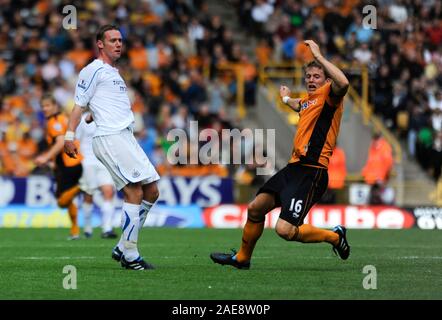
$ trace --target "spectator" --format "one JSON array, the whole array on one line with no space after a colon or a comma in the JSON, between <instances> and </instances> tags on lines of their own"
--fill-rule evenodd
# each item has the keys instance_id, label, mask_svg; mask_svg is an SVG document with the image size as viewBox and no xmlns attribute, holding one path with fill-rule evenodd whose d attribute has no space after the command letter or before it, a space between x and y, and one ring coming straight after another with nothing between
<instances>
[{"instance_id":1,"label":"spectator","mask_svg":"<svg viewBox=\"0 0 442 320\"><path fill-rule=\"evenodd\" d=\"M435 181L436 181L440 178L441 174L442 164L442 131L438 131L440 132L437 132L433 142L431 160L432 158L432 168L433 170L432 175Z\"/></svg>"},{"instance_id":2,"label":"spectator","mask_svg":"<svg viewBox=\"0 0 442 320\"><path fill-rule=\"evenodd\" d=\"M241 57L240 66L244 76L244 103L248 106L254 106L256 102L256 93L257 79L258 73L255 64L251 62L246 54L243 54Z\"/></svg>"},{"instance_id":3,"label":"spectator","mask_svg":"<svg viewBox=\"0 0 442 320\"><path fill-rule=\"evenodd\" d=\"M147 55L146 50L143 46L142 42L140 39L136 39L131 49L129 49L128 54L130 61L130 66L136 70L146 70L148 66L147 61Z\"/></svg>"},{"instance_id":4,"label":"spectator","mask_svg":"<svg viewBox=\"0 0 442 320\"><path fill-rule=\"evenodd\" d=\"M362 170L362 174L366 183L370 185L374 185L375 183L384 184L388 182L393 165L393 160L392 149L388 142L384 139L378 131L374 131L373 134L371 143L368 152L368 157L365 165Z\"/></svg>"},{"instance_id":5,"label":"spectator","mask_svg":"<svg viewBox=\"0 0 442 320\"><path fill-rule=\"evenodd\" d=\"M426 120L425 116L422 109L418 105L414 105L411 112L409 126L407 141L408 141L408 153L412 158L416 157L416 153L417 137L421 129L425 126Z\"/></svg>"},{"instance_id":6,"label":"spectator","mask_svg":"<svg viewBox=\"0 0 442 320\"><path fill-rule=\"evenodd\" d=\"M393 93L391 101L391 106L386 108L385 114L385 118L387 127L392 128L396 128L397 122L397 118L398 112L405 109L406 97L407 99L406 92L406 88L399 82L393 83Z\"/></svg>"},{"instance_id":7,"label":"spectator","mask_svg":"<svg viewBox=\"0 0 442 320\"><path fill-rule=\"evenodd\" d=\"M392 3L388 8L389 17L395 22L398 23L402 23L406 21L408 17L407 10L406 6L404 5L402 0L397 0L396 3Z\"/></svg>"},{"instance_id":8,"label":"spectator","mask_svg":"<svg viewBox=\"0 0 442 320\"><path fill-rule=\"evenodd\" d=\"M0 171L2 175L13 175L14 171L14 163L13 158L11 155L8 144L6 140L6 136L4 132L0 130Z\"/></svg>"},{"instance_id":9,"label":"spectator","mask_svg":"<svg viewBox=\"0 0 442 320\"><path fill-rule=\"evenodd\" d=\"M214 114L218 114L220 110L225 104L228 97L228 91L226 86L222 82L219 78L215 78L213 82L210 83L208 87L209 103L209 109L210 113Z\"/></svg>"},{"instance_id":10,"label":"spectator","mask_svg":"<svg viewBox=\"0 0 442 320\"><path fill-rule=\"evenodd\" d=\"M394 192L393 188L389 187L384 184L377 182L372 185L372 186L370 190L369 199L369 204L374 205L392 205L394 202Z\"/></svg>"},{"instance_id":11,"label":"spectator","mask_svg":"<svg viewBox=\"0 0 442 320\"><path fill-rule=\"evenodd\" d=\"M374 84L374 96L373 100L374 104L375 112L379 114L383 113L390 108L392 101L392 86L390 72L390 68L386 65L382 65L377 69L376 80Z\"/></svg>"},{"instance_id":12,"label":"spectator","mask_svg":"<svg viewBox=\"0 0 442 320\"><path fill-rule=\"evenodd\" d=\"M67 53L66 58L73 62L75 66L76 72L78 72L92 59L93 55L93 51L89 49L86 49L83 41L79 39L79 40L74 43L74 48Z\"/></svg>"},{"instance_id":13,"label":"spectator","mask_svg":"<svg viewBox=\"0 0 442 320\"><path fill-rule=\"evenodd\" d=\"M346 33L346 37L348 40L353 32L354 32L356 36L356 40L360 43L368 43L372 39L374 31L370 28L365 28L362 24L362 17L356 10L353 14L354 22L351 24Z\"/></svg>"},{"instance_id":14,"label":"spectator","mask_svg":"<svg viewBox=\"0 0 442 320\"><path fill-rule=\"evenodd\" d=\"M280 41L284 41L289 37L291 37L294 33L295 29L291 23L290 19L290 15L284 14L279 25L276 30L275 34L278 38Z\"/></svg>"},{"instance_id":15,"label":"spectator","mask_svg":"<svg viewBox=\"0 0 442 320\"><path fill-rule=\"evenodd\" d=\"M429 105L430 109L434 111L437 109L442 111L442 92L441 90L437 90L435 94L429 94Z\"/></svg>"},{"instance_id":16,"label":"spectator","mask_svg":"<svg viewBox=\"0 0 442 320\"><path fill-rule=\"evenodd\" d=\"M272 48L269 45L268 41L265 39L260 39L259 43L255 49L255 53L257 58L257 61L259 65L266 65L271 59L272 52Z\"/></svg>"},{"instance_id":17,"label":"spectator","mask_svg":"<svg viewBox=\"0 0 442 320\"><path fill-rule=\"evenodd\" d=\"M367 64L371 61L372 55L371 49L370 51L367 43L362 43L354 52L353 54L354 58L362 64Z\"/></svg>"},{"instance_id":18,"label":"spectator","mask_svg":"<svg viewBox=\"0 0 442 320\"><path fill-rule=\"evenodd\" d=\"M325 203L332 204L336 203L337 199L337 191L344 188L345 184L345 179L347 174L346 165L346 158L344 150L337 145L336 145L334 149L329 163L328 170L329 179L328 188L321 201L321 203Z\"/></svg>"},{"instance_id":19,"label":"spectator","mask_svg":"<svg viewBox=\"0 0 442 320\"><path fill-rule=\"evenodd\" d=\"M273 5L265 0L256 0L253 6L251 11L251 15L253 23L253 30L256 36L261 37L265 36L265 25L268 20L270 16L274 11Z\"/></svg>"},{"instance_id":20,"label":"spectator","mask_svg":"<svg viewBox=\"0 0 442 320\"><path fill-rule=\"evenodd\" d=\"M26 166L29 170L30 171L34 168L33 164L33 160L35 157L38 151L38 147L36 143L32 138L29 132L30 131L25 131L21 139L17 142L17 153L20 158L20 159Z\"/></svg>"},{"instance_id":21,"label":"spectator","mask_svg":"<svg viewBox=\"0 0 442 320\"><path fill-rule=\"evenodd\" d=\"M433 144L433 133L431 128L428 124L419 130L417 138L416 151L416 156L418 161L421 165L424 170L430 169L431 163L431 152Z\"/></svg>"}]
</instances>

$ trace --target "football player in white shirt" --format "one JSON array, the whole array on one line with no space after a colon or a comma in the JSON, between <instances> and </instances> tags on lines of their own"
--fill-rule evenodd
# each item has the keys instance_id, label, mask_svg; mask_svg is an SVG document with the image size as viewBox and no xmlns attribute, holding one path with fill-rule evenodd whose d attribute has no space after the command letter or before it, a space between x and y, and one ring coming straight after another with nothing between
<instances>
[{"instance_id":1,"label":"football player in white shirt","mask_svg":"<svg viewBox=\"0 0 442 320\"><path fill-rule=\"evenodd\" d=\"M112 218L115 211L115 207L113 203L114 197L114 185L112 177L104 166L96 157L92 148L92 140L96 129L96 125L92 120L88 125L85 120L91 113L85 112L79 125L76 130L76 137L80 144L80 151L83 156L82 164L83 168L83 174L80 180L80 188L84 193L84 197L82 205L82 209L84 216L84 233L87 238L91 237L93 231L91 223L93 206L93 198L97 191L101 192L102 200L99 205L102 216L102 233L100 237L110 239L117 238L117 234L113 231L112 224Z\"/></svg>"},{"instance_id":2,"label":"football player in white shirt","mask_svg":"<svg viewBox=\"0 0 442 320\"><path fill-rule=\"evenodd\" d=\"M127 269L140 270L153 269L152 265L146 262L139 254L137 245L139 229L142 228L148 212L158 198L159 194L157 183L160 177L133 135L133 128L134 116L132 112L126 85L115 65L116 61L120 58L123 46L121 34L117 27L110 25L105 25L98 30L96 41L99 53L99 57L80 71L75 94L75 105L70 116L68 127L65 137L65 152L72 157L76 157L78 151L73 142L76 128L80 122L83 108L89 107L97 127L93 140L93 152L108 170L111 175L118 190L122 190L124 197L122 212L122 234L119 242L112 252L112 258L121 262L122 267Z\"/></svg>"}]
</instances>

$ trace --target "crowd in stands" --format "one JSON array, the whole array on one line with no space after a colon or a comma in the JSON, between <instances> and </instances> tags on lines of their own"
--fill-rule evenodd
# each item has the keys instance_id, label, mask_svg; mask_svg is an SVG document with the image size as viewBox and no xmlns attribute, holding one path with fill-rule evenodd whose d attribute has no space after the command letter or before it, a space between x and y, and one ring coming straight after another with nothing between
<instances>
[{"instance_id":1,"label":"crowd in stands","mask_svg":"<svg viewBox=\"0 0 442 320\"><path fill-rule=\"evenodd\" d=\"M301 46L302 40L312 38L316 40L326 55L335 62L358 62L367 66L370 74L370 100L375 112L383 118L386 125L393 130L406 142L408 155L416 159L436 180L441 176L442 153L442 2L435 0L394 0L389 1L331 0L320 1L316 0L297 1L293 0L232 0L236 6L239 18L248 33L262 39L278 58L303 62L306 58ZM366 15L374 11L369 5L375 6L375 21ZM352 82L353 86L357 88L359 83Z\"/></svg>"},{"instance_id":2,"label":"crowd in stands","mask_svg":"<svg viewBox=\"0 0 442 320\"><path fill-rule=\"evenodd\" d=\"M235 89L234 72L218 71L220 65L227 67L233 63L246 72L246 81L256 77L256 68L243 53L242 47L233 40L232 32L219 16L209 14L207 2L203 0L144 0L136 1L116 0L100 1L96 0L74 1L29 0L23 1L1 0L0 8L0 173L4 175L22 176L45 171L35 167L33 160L45 144L44 134L45 120L40 107L40 99L44 93L52 93L63 112L69 113L74 104L73 97L79 71L96 57L95 33L100 25L111 23L118 25L124 39L125 51L117 66L129 88L129 94L136 120L135 131L141 145L161 174L205 175L214 174L225 176L237 169L218 164L212 166L186 165L169 166L166 160L167 152L171 145L166 136L171 129L182 129L189 131L190 120L197 120L199 131L210 128L218 132L238 126L228 107L234 99ZM63 29L63 8L67 5L75 6L77 14L77 29ZM248 103L254 104L254 97L248 97ZM237 145L230 149L240 150Z\"/></svg>"},{"instance_id":3,"label":"crowd in stands","mask_svg":"<svg viewBox=\"0 0 442 320\"><path fill-rule=\"evenodd\" d=\"M375 113L383 117L384 123L406 142L408 155L416 159L436 180L441 176L442 153L442 3L436 0L394 0L389 1L333 0L229 0L236 10L239 22L248 36L256 38L255 57L247 56L241 44L234 41L232 28L219 16L209 14L207 0L144 0L140 1L110 0L63 1L37 0L21 1L1 0L0 11L0 154L2 174L25 176L34 170L32 159L44 143L43 135L44 121L40 108L39 100L43 93L52 92L60 105L67 113L72 106L75 81L79 70L95 57L94 34L99 25L112 22L120 26L127 48L119 67L129 87L135 115L137 135L144 149L162 173L207 174L208 167L200 172L200 166L171 167L164 158L171 143L165 138L172 128L187 128L190 120L198 120L199 129L212 128L219 132L224 128L237 127L236 119L228 116L228 105L235 101L236 85L234 72L224 72L234 63L245 77L246 105L255 105L257 67L270 61L297 61L302 63L311 59L311 52L302 44L304 39L314 39L320 46L322 52L335 63L354 62L367 65L370 77L370 100ZM67 4L76 6L78 17L78 30L66 30L62 28L62 8ZM367 29L363 7L373 5L375 9L375 23L372 19ZM223 175L235 173L232 168L215 166L213 172ZM354 77L352 85L360 89L359 77Z\"/></svg>"}]
</instances>

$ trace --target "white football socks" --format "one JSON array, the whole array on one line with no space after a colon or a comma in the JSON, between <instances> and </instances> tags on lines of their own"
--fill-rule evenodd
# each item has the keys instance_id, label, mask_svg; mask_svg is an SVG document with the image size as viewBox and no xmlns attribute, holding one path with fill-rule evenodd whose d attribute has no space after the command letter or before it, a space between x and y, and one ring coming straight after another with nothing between
<instances>
[{"instance_id":1,"label":"white football socks","mask_svg":"<svg viewBox=\"0 0 442 320\"><path fill-rule=\"evenodd\" d=\"M82 205L82 209L84 217L84 232L87 233L91 233L91 235L93 230L92 227L92 216L93 204L91 203L83 202Z\"/></svg>"},{"instance_id":2,"label":"white football socks","mask_svg":"<svg viewBox=\"0 0 442 320\"><path fill-rule=\"evenodd\" d=\"M101 206L102 216L102 231L103 233L107 232L112 231L112 219L114 212L113 200L108 200L103 202Z\"/></svg>"},{"instance_id":3,"label":"white football socks","mask_svg":"<svg viewBox=\"0 0 442 320\"><path fill-rule=\"evenodd\" d=\"M148 213L153 205L154 204L147 201L143 200L140 206L139 217L139 228L140 230L143 226L147 217ZM117 245L120 251L124 252L124 242L125 238L124 237L124 233L122 233L122 234ZM122 222L122 226L124 226L125 216L124 212L123 211Z\"/></svg>"},{"instance_id":4,"label":"white football socks","mask_svg":"<svg viewBox=\"0 0 442 320\"><path fill-rule=\"evenodd\" d=\"M140 214L140 229L143 228L145 221L149 212L153 205L153 203L151 203L145 200L142 200Z\"/></svg>"},{"instance_id":5,"label":"white football socks","mask_svg":"<svg viewBox=\"0 0 442 320\"><path fill-rule=\"evenodd\" d=\"M123 219L122 217L123 224L122 226L123 230L122 235L119 241L123 240L123 255L127 261L132 261L139 257L139 254L137 246L138 238L138 234L140 221L139 214L140 209L141 205L132 204L124 202L122 207L123 211Z\"/></svg>"}]
</instances>

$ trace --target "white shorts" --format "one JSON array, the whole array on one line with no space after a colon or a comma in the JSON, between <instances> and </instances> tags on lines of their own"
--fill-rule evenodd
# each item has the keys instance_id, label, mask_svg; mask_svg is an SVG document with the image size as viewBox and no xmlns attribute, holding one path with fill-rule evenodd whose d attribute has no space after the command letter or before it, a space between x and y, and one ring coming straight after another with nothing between
<instances>
[{"instance_id":1,"label":"white shorts","mask_svg":"<svg viewBox=\"0 0 442 320\"><path fill-rule=\"evenodd\" d=\"M95 163L97 164L85 165L83 163L83 173L81 178L79 182L80 189L90 195L93 195L94 191L100 187L106 185L114 185L113 180L109 172L103 164L99 162Z\"/></svg>"},{"instance_id":2,"label":"white shorts","mask_svg":"<svg viewBox=\"0 0 442 320\"><path fill-rule=\"evenodd\" d=\"M129 183L133 183L142 182L143 185L151 183L160 179L159 175L142 149L139 145L133 134L131 129L127 128L117 134L94 137L92 144L94 153L108 170L114 182L117 189L120 190Z\"/></svg>"}]
</instances>

